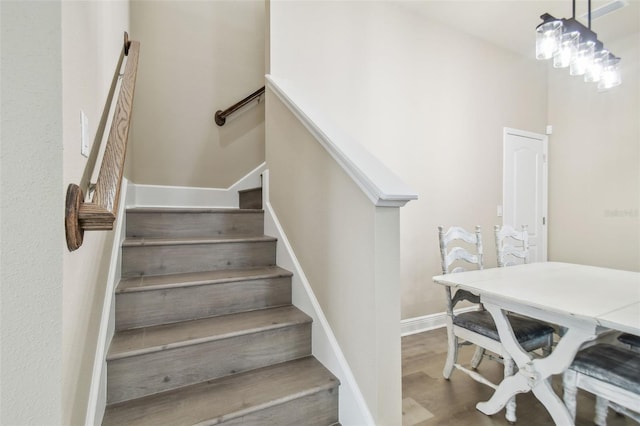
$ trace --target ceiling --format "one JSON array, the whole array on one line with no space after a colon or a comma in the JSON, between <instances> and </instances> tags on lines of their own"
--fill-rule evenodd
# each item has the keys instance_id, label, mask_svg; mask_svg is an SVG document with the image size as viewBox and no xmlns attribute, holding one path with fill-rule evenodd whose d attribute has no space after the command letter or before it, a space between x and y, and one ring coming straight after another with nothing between
<instances>
[{"instance_id":1,"label":"ceiling","mask_svg":"<svg viewBox=\"0 0 640 426\"><path fill-rule=\"evenodd\" d=\"M531 0L415 0L402 2L402 6L422 15L489 42L515 52L533 57L535 49L535 28L541 22L540 15L546 12L558 18L570 18L572 14L572 0L541 0L537 1ZM598 34L598 38L606 47L608 42L640 31L640 0L626 0L626 6L592 21L591 29ZM587 0L576 0L576 16L586 25L586 19L579 18L587 13ZM611 2L611 0L592 0L592 11Z\"/></svg>"}]
</instances>

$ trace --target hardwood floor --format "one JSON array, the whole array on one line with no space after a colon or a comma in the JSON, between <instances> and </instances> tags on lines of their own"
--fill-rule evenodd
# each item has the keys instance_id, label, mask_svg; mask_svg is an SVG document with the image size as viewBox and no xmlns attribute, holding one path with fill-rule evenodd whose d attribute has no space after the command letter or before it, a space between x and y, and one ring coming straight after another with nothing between
<instances>
[{"instance_id":1,"label":"hardwood floor","mask_svg":"<svg viewBox=\"0 0 640 426\"><path fill-rule=\"evenodd\" d=\"M442 377L442 370L447 352L446 329L443 328L402 338L403 426L466 425L483 426L508 425L503 410L492 416L487 416L476 410L475 405L478 401L490 399L492 389L475 381L460 371L455 370L449 382ZM531 426L554 425L553 421L545 409L531 393L517 395L517 426ZM580 389L578 397L578 408L576 426L593 426L594 407L595 398ZM484 359L479 368L480 372L496 384L502 377L502 364ZM609 410L608 426L632 425L636 423ZM462 349L459 356L459 361L468 368L474 347L469 346ZM552 385L561 398L561 377L556 376Z\"/></svg>"}]
</instances>

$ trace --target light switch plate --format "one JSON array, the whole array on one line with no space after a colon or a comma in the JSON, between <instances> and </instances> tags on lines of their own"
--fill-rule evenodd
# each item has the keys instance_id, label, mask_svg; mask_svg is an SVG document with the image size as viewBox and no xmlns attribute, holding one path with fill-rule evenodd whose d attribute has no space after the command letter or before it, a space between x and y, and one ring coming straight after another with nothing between
<instances>
[{"instance_id":1,"label":"light switch plate","mask_svg":"<svg viewBox=\"0 0 640 426\"><path fill-rule=\"evenodd\" d=\"M84 157L88 157L89 153L89 136L88 123L88 119L84 112L81 109L81 153Z\"/></svg>"}]
</instances>

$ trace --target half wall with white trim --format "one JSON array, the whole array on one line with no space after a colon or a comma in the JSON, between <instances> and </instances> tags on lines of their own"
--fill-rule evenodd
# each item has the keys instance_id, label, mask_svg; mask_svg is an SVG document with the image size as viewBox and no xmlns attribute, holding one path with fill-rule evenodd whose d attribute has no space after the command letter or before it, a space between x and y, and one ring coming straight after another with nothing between
<instances>
[{"instance_id":1,"label":"half wall with white trim","mask_svg":"<svg viewBox=\"0 0 640 426\"><path fill-rule=\"evenodd\" d=\"M300 105L306 105L300 95L289 92L270 77L267 91L266 142L266 157L270 183L269 194L270 204L291 246L359 388L375 425L401 425L400 285L399 207L418 196L412 190L360 146L350 142L340 130Z\"/></svg>"}]
</instances>

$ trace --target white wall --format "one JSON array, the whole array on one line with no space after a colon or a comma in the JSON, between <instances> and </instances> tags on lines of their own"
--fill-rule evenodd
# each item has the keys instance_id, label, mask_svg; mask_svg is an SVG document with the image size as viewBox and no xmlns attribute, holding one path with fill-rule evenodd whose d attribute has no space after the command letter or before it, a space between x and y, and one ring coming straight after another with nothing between
<instances>
[{"instance_id":1,"label":"white wall","mask_svg":"<svg viewBox=\"0 0 640 426\"><path fill-rule=\"evenodd\" d=\"M519 56L407 11L400 2L288 2L271 0L271 75L289 81L303 91L314 104L355 139L364 145L419 193L419 200L408 204L401 213L402 318L408 318L445 311L443 290L432 283L431 277L440 273L437 225L459 225L471 228L477 224L483 226L487 266L495 266L492 226L502 222L496 215L496 206L502 203L502 130L505 126L541 133L545 130L547 97L545 65Z\"/></svg>"},{"instance_id":2,"label":"white wall","mask_svg":"<svg viewBox=\"0 0 640 426\"><path fill-rule=\"evenodd\" d=\"M571 77L566 70L549 69L549 121L554 130L549 145L549 256L551 260L589 264L635 271L640 270L640 33L620 40L606 40L606 46L621 59L622 85L600 94L594 85L584 83L581 78Z\"/></svg>"},{"instance_id":3,"label":"white wall","mask_svg":"<svg viewBox=\"0 0 640 426\"><path fill-rule=\"evenodd\" d=\"M129 1L63 1L61 14L62 30L62 53L64 170L61 188L57 187L58 197L63 200L69 183L79 183L87 160L80 153L80 110L84 111L88 118L90 140L93 141L122 46L124 32L129 31L130 37L135 40L129 29ZM85 232L83 245L76 251L70 253L64 247L63 326L62 364L63 424L84 424L104 298L113 239L113 231ZM141 55L146 50L142 44Z\"/></svg>"},{"instance_id":4,"label":"white wall","mask_svg":"<svg viewBox=\"0 0 640 426\"><path fill-rule=\"evenodd\" d=\"M35 425L62 424L61 389L62 292L64 232L63 225L64 199L60 190L62 179L62 82L60 1L1 1L0 6L2 71L1 82L0 213L1 248L0 257L0 369L0 425Z\"/></svg>"},{"instance_id":5,"label":"white wall","mask_svg":"<svg viewBox=\"0 0 640 426\"><path fill-rule=\"evenodd\" d=\"M142 43L131 133L133 161L133 182L145 184L225 188L234 183L264 161L264 104L253 103L244 110L230 117L222 128L214 123L214 112L227 108L264 85L265 65L265 0L234 1L230 0L202 1L148 1L136 0L131 3L131 36Z\"/></svg>"}]
</instances>

